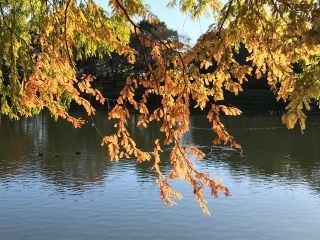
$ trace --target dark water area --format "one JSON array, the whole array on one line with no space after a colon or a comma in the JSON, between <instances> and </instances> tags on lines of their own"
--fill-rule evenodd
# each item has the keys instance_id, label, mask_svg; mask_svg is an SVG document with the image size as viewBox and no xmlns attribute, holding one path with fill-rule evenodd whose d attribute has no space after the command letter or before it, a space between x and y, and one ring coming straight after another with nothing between
<instances>
[{"instance_id":1,"label":"dark water area","mask_svg":"<svg viewBox=\"0 0 320 240\"><path fill-rule=\"evenodd\" d=\"M101 136L112 132L112 123L108 122L105 113L98 113L94 118L96 128L91 125L92 121L81 129L74 129L68 123L61 121L56 122L46 114L27 120L12 122L4 117L0 118L0 240L33 239L49 240L68 239L190 239L302 239L315 240L320 238L320 116L313 116L308 119L306 132L302 135L298 129L288 130L281 124L279 116L246 116L225 119L225 124L242 145L244 150L242 157L230 148L211 146L213 135L204 115L194 115L191 119L191 130L183 139L184 144L197 146L205 151L206 157L200 161L195 161L197 168L223 180L224 185L228 186L232 196L213 199L207 192L208 206L213 215L209 217L203 214L195 201L192 191L188 184L177 181L172 185L185 196L175 207L165 207L161 201L154 174L150 169L150 164L136 164L133 160L109 161L106 149L100 146ZM147 129L133 127L136 120L133 116L130 121L130 130L140 146L145 149L150 149L154 140L160 136L157 126L153 125ZM167 150L163 156L162 170L167 174L170 168L167 158L169 154Z\"/></svg>"}]
</instances>

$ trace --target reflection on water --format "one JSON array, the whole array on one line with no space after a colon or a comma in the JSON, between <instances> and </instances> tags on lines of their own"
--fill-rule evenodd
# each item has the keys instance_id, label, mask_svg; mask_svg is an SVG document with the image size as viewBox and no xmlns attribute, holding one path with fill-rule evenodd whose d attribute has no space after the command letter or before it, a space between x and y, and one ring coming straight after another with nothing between
<instances>
[{"instance_id":1,"label":"reflection on water","mask_svg":"<svg viewBox=\"0 0 320 240\"><path fill-rule=\"evenodd\" d=\"M196 115L191 118L191 131L182 139L185 145L191 144L202 148L206 154L205 159L196 162L197 167L222 178L231 191L232 196L226 199L222 197L217 200L209 200L210 208L216 213L216 217L208 218L202 215L187 185L179 182L173 185L184 194L185 198L176 208L163 207L159 199L158 191L154 181L155 177L150 169L151 163L137 165L133 160L122 160L118 162L110 162L105 149L100 147L101 133L106 135L112 133L112 123L108 122L105 114L100 113L92 120L82 129L73 129L68 123L61 121L55 122L46 113L32 119L12 122L0 117L0 235L8 239L99 239L103 238L110 239L194 239L195 237L225 239L270 239L274 238L301 239L316 239L320 232L316 226L320 226L320 147L317 140L320 132L320 122L317 116L309 119L306 132L302 135L299 130L287 130L281 124L279 118L259 116L255 117L225 118L225 124L242 145L244 150L242 157L229 147L211 146L213 135L204 115ZM130 130L140 146L145 149L151 149L153 140L160 136L157 126L153 125L146 130L134 127L135 117L131 117ZM162 168L166 173L169 168L168 151L163 156Z\"/></svg>"},{"instance_id":2,"label":"reflection on water","mask_svg":"<svg viewBox=\"0 0 320 240\"><path fill-rule=\"evenodd\" d=\"M285 181L287 185L291 182L299 182L304 181L315 189L320 190L320 146L317 139L320 135L320 122L318 117L309 118L307 129L302 135L300 129L290 130L286 129L281 123L280 119L276 118L259 116L260 117L244 117L236 119L225 119L225 123L227 127L241 144L244 149L244 156L240 157L228 148L216 148L206 156L206 162L214 164L220 161L226 164L232 175L236 176L240 174L245 174L254 178L261 178L272 181L276 179L280 181ZM190 144L205 145L213 138L213 134L209 134L205 127L200 128L195 127L195 130L191 131ZM192 122L194 126L207 126L201 116L195 116Z\"/></svg>"}]
</instances>

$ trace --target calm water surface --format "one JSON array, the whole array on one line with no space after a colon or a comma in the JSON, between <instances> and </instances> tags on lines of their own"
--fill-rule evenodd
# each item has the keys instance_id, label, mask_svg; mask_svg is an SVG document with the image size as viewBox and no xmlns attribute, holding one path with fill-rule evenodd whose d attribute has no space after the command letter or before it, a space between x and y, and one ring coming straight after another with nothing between
<instances>
[{"instance_id":1,"label":"calm water surface","mask_svg":"<svg viewBox=\"0 0 320 240\"><path fill-rule=\"evenodd\" d=\"M307 130L303 136L298 130L287 130L281 124L278 117L245 117L225 120L226 125L241 143L244 149L244 156L238 156L232 149L221 147L214 147L210 151L210 143L213 138L205 117L200 115L193 116L191 132L183 138L184 144L192 144L202 148L207 154L205 159L195 162L198 168L222 179L224 184L228 186L232 195L227 198L222 196L214 200L208 195L209 207L214 216L209 217L202 214L187 184L178 182L174 184L175 188L183 193L184 197L176 207L165 207L160 200L157 186L154 182L155 176L150 170L150 164L137 165L131 160L123 160L117 163L109 161L105 149L100 147L101 138L99 132L90 124L80 129L74 129L67 123L60 121L56 122L44 114L33 119L11 122L2 117L0 121L0 240L21 239L53 239L112 239L116 240L147 239L247 239L305 239L312 240L320 239L320 117L309 118ZM158 129L154 126L147 130L131 128L132 133L144 149L148 149L155 138L159 137ZM112 124L107 122L105 114L98 114L95 118L96 126L102 134L111 133ZM170 169L166 159L161 166L166 173ZM131 125L136 121L132 118ZM169 155L165 152L164 159Z\"/></svg>"}]
</instances>

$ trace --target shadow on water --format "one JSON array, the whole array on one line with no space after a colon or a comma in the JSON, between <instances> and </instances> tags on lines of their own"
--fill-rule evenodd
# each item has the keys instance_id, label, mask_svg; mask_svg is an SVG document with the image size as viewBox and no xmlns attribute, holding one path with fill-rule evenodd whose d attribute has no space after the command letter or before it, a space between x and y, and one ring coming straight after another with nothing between
<instances>
[{"instance_id":1,"label":"shadow on water","mask_svg":"<svg viewBox=\"0 0 320 240\"><path fill-rule=\"evenodd\" d=\"M32 119L12 122L2 116L0 131L0 181L5 182L14 181L20 178L35 178L39 176L52 185L60 192L69 191L78 194L97 185L103 185L106 180L109 171L118 172L135 171L138 181L147 182L154 180L155 176L151 169L152 162L137 165L134 161L125 159L118 162L111 162L107 155L106 149L100 146L101 138L100 132L104 135L112 133L112 125L104 114L98 113L94 120L95 128L91 119L88 120L89 124L80 129L75 129L68 123L61 121L56 122L45 113ZM225 125L242 145L244 150L244 156L240 156L233 150L227 147L210 146L214 136L204 115L194 115L191 119L191 130L183 139L184 143L199 146L207 154L204 160L196 164L204 168L222 165L234 176L245 175L254 179L262 179L266 181L277 181L289 183L304 182L310 185L313 189L320 190L319 174L320 148L317 141L320 131L320 124L318 118L309 118L306 132L302 135L298 129L288 131L282 124L278 117L251 116L225 119ZM133 127L136 120L134 116L130 120L129 128L137 142L143 149L151 150L154 140L161 136L155 123L146 130ZM162 170L167 173L170 168L168 158L169 150L163 154Z\"/></svg>"}]
</instances>

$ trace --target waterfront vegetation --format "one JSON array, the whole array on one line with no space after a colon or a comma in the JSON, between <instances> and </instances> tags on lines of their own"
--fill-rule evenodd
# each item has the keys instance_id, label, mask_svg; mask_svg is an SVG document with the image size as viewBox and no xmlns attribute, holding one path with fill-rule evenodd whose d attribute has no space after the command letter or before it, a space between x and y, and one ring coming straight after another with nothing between
<instances>
[{"instance_id":1,"label":"waterfront vegetation","mask_svg":"<svg viewBox=\"0 0 320 240\"><path fill-rule=\"evenodd\" d=\"M271 115L282 114L281 122L290 129L298 125L302 132L306 129L307 112L317 112L320 96L319 66L320 6L316 0L238 0L220 1L168 0L168 7L181 9L181 14L187 14L194 20L206 14L213 24L197 41L194 45L190 45L186 36L181 36L154 15L142 0L108 0L108 6L103 7L93 0L0 0L0 89L1 115L16 120L33 117L47 111L55 120L62 119L79 128L90 123L100 134L102 148L107 148L111 161L132 161L147 166L159 187L161 198L166 205L175 205L177 199L182 199L182 194L171 186L175 179L184 180L189 183L196 200L205 214L210 214L205 196L207 189L215 198L221 193L227 196L231 193L221 182L221 178L198 169L196 159L204 159L207 152L200 146L185 143L183 139L191 130L190 121L194 112L205 112L212 132L212 139L205 144L211 148L229 146L235 155L243 156L242 143L225 127L222 115L240 116L243 109L263 103L268 105L267 113ZM110 123L108 131L102 132L93 120L99 104L107 112ZM134 132L152 128L155 133L146 143L136 138ZM78 117L71 112L79 106L89 117Z\"/></svg>"}]
</instances>

